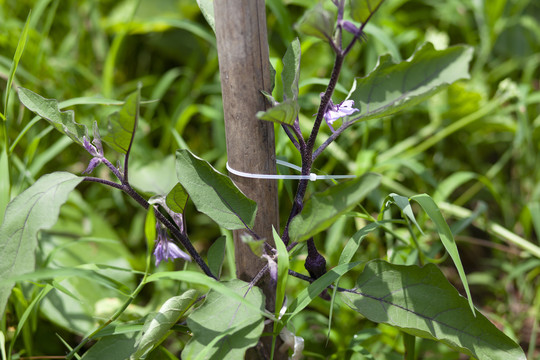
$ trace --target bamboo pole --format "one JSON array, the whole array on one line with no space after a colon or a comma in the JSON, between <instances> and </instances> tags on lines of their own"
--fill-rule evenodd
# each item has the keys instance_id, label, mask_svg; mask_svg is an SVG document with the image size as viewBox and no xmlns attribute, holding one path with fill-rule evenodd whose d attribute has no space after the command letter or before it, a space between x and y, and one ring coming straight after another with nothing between
<instances>
[{"instance_id":1,"label":"bamboo pole","mask_svg":"<svg viewBox=\"0 0 540 360\"><path fill-rule=\"evenodd\" d=\"M259 90L271 91L271 84L265 8L265 0L214 0L215 23L224 110L227 152L229 165L236 170L252 173L275 174L276 170L273 123L259 121L254 114L267 108L267 103ZM252 179L231 175L232 179L245 195L257 202L258 208L253 231L273 245L272 226L279 230L279 222L277 184L275 180ZM245 230L234 231L235 255L238 278L250 282L266 263L254 254L247 245L242 242L241 237ZM267 300L266 307L273 312L275 291L265 276L258 284L264 291ZM275 359L286 358L286 354L276 354ZM265 342L265 349L268 355L269 343ZM257 358L248 354L247 358Z\"/></svg>"}]
</instances>

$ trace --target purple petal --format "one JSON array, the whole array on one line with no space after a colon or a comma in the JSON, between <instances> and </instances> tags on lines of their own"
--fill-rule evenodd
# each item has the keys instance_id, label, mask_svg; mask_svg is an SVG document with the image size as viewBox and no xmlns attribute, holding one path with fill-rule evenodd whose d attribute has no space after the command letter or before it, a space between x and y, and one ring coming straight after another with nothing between
<instances>
[{"instance_id":1,"label":"purple petal","mask_svg":"<svg viewBox=\"0 0 540 360\"><path fill-rule=\"evenodd\" d=\"M99 154L97 150L86 138L86 136L83 136L83 145L86 150L92 155L95 156L99 156Z\"/></svg>"},{"instance_id":2,"label":"purple petal","mask_svg":"<svg viewBox=\"0 0 540 360\"><path fill-rule=\"evenodd\" d=\"M89 174L102 162L101 158L95 157L93 158L92 158L88 166L85 171L82 172L82 174Z\"/></svg>"}]
</instances>

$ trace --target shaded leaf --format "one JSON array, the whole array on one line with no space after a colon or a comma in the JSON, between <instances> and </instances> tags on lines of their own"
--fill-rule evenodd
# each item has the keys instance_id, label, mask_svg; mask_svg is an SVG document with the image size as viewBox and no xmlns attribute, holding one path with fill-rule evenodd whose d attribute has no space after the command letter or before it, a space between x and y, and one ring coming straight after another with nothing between
<instances>
[{"instance_id":1,"label":"shaded leaf","mask_svg":"<svg viewBox=\"0 0 540 360\"><path fill-rule=\"evenodd\" d=\"M440 341L464 353L479 359L526 359L521 348L497 328L479 312L474 315L470 310L467 302L449 282L435 265L429 264L422 268L415 265L409 266L390 264L381 260L376 260L367 264L363 272L357 280L354 290L341 293L342 297L349 306L372 321L392 325L411 335Z\"/></svg>"},{"instance_id":2,"label":"shaded leaf","mask_svg":"<svg viewBox=\"0 0 540 360\"><path fill-rule=\"evenodd\" d=\"M65 203L69 194L84 178L66 172L56 172L44 176L10 202L6 210L3 222L0 228L0 273L0 280L34 271L35 267L35 251L37 244L37 234L40 230L52 227L57 221L61 205ZM0 285L0 312L2 314L14 283Z\"/></svg>"},{"instance_id":3,"label":"shaded leaf","mask_svg":"<svg viewBox=\"0 0 540 360\"><path fill-rule=\"evenodd\" d=\"M215 21L214 17L213 0L197 0L197 3L205 19L215 33Z\"/></svg>"},{"instance_id":4,"label":"shaded leaf","mask_svg":"<svg viewBox=\"0 0 540 360\"><path fill-rule=\"evenodd\" d=\"M273 227L273 238L277 252L277 266L278 264L277 277L276 295L275 306L275 313L276 317L278 317L282 307L284 301L287 281L288 280L289 260L289 254L285 245L285 244L275 229Z\"/></svg>"},{"instance_id":5,"label":"shaded leaf","mask_svg":"<svg viewBox=\"0 0 540 360\"><path fill-rule=\"evenodd\" d=\"M439 51L435 50L431 43L426 43L415 52L411 58L396 64L390 55L384 55L379 58L376 68L367 76L363 78L357 78L355 88L350 95L350 99L354 100L356 106L360 111L348 117L349 122L372 119L390 115L406 107L419 103L445 87L460 79L469 79L468 67L473 54L473 48L464 46L456 46Z\"/></svg>"},{"instance_id":6,"label":"shaded leaf","mask_svg":"<svg viewBox=\"0 0 540 360\"><path fill-rule=\"evenodd\" d=\"M185 190L180 183L177 183L171 191L167 194L166 199L166 204L169 208L171 210L176 213L183 213L189 196Z\"/></svg>"},{"instance_id":7,"label":"shaded leaf","mask_svg":"<svg viewBox=\"0 0 540 360\"><path fill-rule=\"evenodd\" d=\"M378 228L382 224L375 222L367 225L355 233L348 241L339 258L338 264L342 264L349 263L360 246L361 243L365 237L372 231Z\"/></svg>"},{"instance_id":8,"label":"shaded leaf","mask_svg":"<svg viewBox=\"0 0 540 360\"><path fill-rule=\"evenodd\" d=\"M208 265L213 275L218 279L220 278L222 265L224 260L225 254L226 240L226 236L223 235L216 239L209 249L207 256Z\"/></svg>"},{"instance_id":9,"label":"shaded leaf","mask_svg":"<svg viewBox=\"0 0 540 360\"><path fill-rule=\"evenodd\" d=\"M323 192L315 194L305 202L302 212L293 219L290 226L290 238L294 241L303 241L328 228L341 215L354 207L379 185L380 181L380 175L372 173L367 173L362 176L349 181L343 182L330 188Z\"/></svg>"},{"instance_id":10,"label":"shaded leaf","mask_svg":"<svg viewBox=\"0 0 540 360\"><path fill-rule=\"evenodd\" d=\"M165 302L157 313L147 321L143 330L142 335L137 344L137 349L130 359L138 359L161 342L168 332L193 304L197 298L197 290L190 289L181 295L170 298Z\"/></svg>"},{"instance_id":11,"label":"shaded leaf","mask_svg":"<svg viewBox=\"0 0 540 360\"><path fill-rule=\"evenodd\" d=\"M203 305L194 311L187 319L187 325L194 334L182 353L182 359L243 359L246 350L256 345L262 333L264 326L264 318L258 312L246 307L234 299L217 292L210 291ZM244 297L250 302L264 309L264 296L259 288L253 287L248 293L249 284L240 280L236 279L229 282L223 282L222 284L239 295Z\"/></svg>"},{"instance_id":12,"label":"shaded leaf","mask_svg":"<svg viewBox=\"0 0 540 360\"><path fill-rule=\"evenodd\" d=\"M58 101L54 99L46 99L39 95L25 88L19 87L18 95L20 100L23 105L52 124L58 131L68 136L75 142L83 146L83 137L88 138L88 130L86 126L76 123L74 119L74 110L60 111L59 108Z\"/></svg>"},{"instance_id":13,"label":"shaded leaf","mask_svg":"<svg viewBox=\"0 0 540 360\"><path fill-rule=\"evenodd\" d=\"M363 23L367 22L371 17L378 9L384 0L351 0L350 2L351 16L354 20Z\"/></svg>"},{"instance_id":14,"label":"shaded leaf","mask_svg":"<svg viewBox=\"0 0 540 360\"><path fill-rule=\"evenodd\" d=\"M135 344L137 340L136 333L128 333L124 334L117 334L103 337L86 352L81 358L81 360L101 360L105 359L110 360L124 360L129 359L130 355L135 351Z\"/></svg>"},{"instance_id":15,"label":"shaded leaf","mask_svg":"<svg viewBox=\"0 0 540 360\"><path fill-rule=\"evenodd\" d=\"M405 216L416 226L419 231L423 234L422 230L417 222L413 212L408 198L394 193L388 194L388 198L391 198L393 203L399 207Z\"/></svg>"},{"instance_id":16,"label":"shaded leaf","mask_svg":"<svg viewBox=\"0 0 540 360\"><path fill-rule=\"evenodd\" d=\"M282 60L283 62L282 78L283 88L284 100L297 100L299 91L299 90L301 47L298 38L295 38L288 47L286 52Z\"/></svg>"},{"instance_id":17,"label":"shaded leaf","mask_svg":"<svg viewBox=\"0 0 540 360\"><path fill-rule=\"evenodd\" d=\"M327 41L332 38L334 27L334 21L335 15L331 12L323 8L322 4L318 3L306 12L295 26L296 30L307 35L315 36L325 41Z\"/></svg>"},{"instance_id":18,"label":"shaded leaf","mask_svg":"<svg viewBox=\"0 0 540 360\"><path fill-rule=\"evenodd\" d=\"M198 211L204 213L214 220L218 225L229 230L235 230L253 226L257 205L254 201L246 197L234 184L230 178L218 172L207 162L194 155L187 150L178 150L176 153L176 172L179 181L187 192L195 205Z\"/></svg>"},{"instance_id":19,"label":"shaded leaf","mask_svg":"<svg viewBox=\"0 0 540 360\"><path fill-rule=\"evenodd\" d=\"M458 250L452 233L448 225L442 215L438 207L430 196L426 194L419 194L421 195L416 195L410 198L410 200L418 202L419 204L431 219L435 225L440 238L446 250L452 259L455 265L469 300L469 304L473 314L475 311L466 276L460 259Z\"/></svg>"},{"instance_id":20,"label":"shaded leaf","mask_svg":"<svg viewBox=\"0 0 540 360\"><path fill-rule=\"evenodd\" d=\"M107 134L101 139L104 141L116 151L122 154L126 154L131 144L134 133L138 123L140 99L140 93L141 85L139 85L136 91L129 95L126 100L120 111L114 112L108 117Z\"/></svg>"},{"instance_id":21,"label":"shaded leaf","mask_svg":"<svg viewBox=\"0 0 540 360\"><path fill-rule=\"evenodd\" d=\"M287 100L274 106L265 111L260 111L256 113L257 118L261 120L292 125L297 117L300 109L298 102L295 100Z\"/></svg>"}]
</instances>

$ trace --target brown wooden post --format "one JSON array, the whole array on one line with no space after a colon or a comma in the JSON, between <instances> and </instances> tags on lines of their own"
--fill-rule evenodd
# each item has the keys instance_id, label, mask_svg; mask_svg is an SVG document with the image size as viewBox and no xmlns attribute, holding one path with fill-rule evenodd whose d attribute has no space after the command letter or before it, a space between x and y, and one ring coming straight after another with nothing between
<instances>
[{"instance_id":1,"label":"brown wooden post","mask_svg":"<svg viewBox=\"0 0 540 360\"><path fill-rule=\"evenodd\" d=\"M228 160L230 166L239 171L264 174L275 174L276 168L273 124L259 120L254 115L259 111L266 109L267 103L259 90L271 91L271 84L265 8L265 0L214 0L215 23L223 99ZM272 226L279 230L279 222L277 184L275 180L253 179L231 175L232 179L245 195L257 202L258 208L254 229L255 233L273 244ZM240 237L244 230L234 231L235 254L238 278L250 282L266 263L254 254L247 245L242 242ZM267 299L267 308L273 312L275 291L270 285L266 276L258 285L262 287ZM286 359L286 355L276 353L275 359ZM246 358L257 358L253 353ZM265 347L268 352L268 342L265 341Z\"/></svg>"}]
</instances>

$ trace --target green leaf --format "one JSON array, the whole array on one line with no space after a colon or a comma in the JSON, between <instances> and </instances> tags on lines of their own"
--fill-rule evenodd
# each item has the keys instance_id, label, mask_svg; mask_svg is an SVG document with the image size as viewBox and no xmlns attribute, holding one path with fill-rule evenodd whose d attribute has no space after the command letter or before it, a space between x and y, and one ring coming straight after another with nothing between
<instances>
[{"instance_id":1,"label":"green leaf","mask_svg":"<svg viewBox=\"0 0 540 360\"><path fill-rule=\"evenodd\" d=\"M8 103L12 85L18 65L22 56L27 40L28 36L28 32L31 16L31 12L30 12L25 23L25 25L20 36L12 63L10 69L7 83L6 84L6 88L4 100L4 109L3 120L7 120L8 114L7 116ZM5 144L6 148L9 144Z\"/></svg>"},{"instance_id":2,"label":"green leaf","mask_svg":"<svg viewBox=\"0 0 540 360\"><path fill-rule=\"evenodd\" d=\"M209 249L207 255L208 265L211 271L216 277L218 279L220 279L221 271L225 255L226 240L226 236L223 235L216 239Z\"/></svg>"},{"instance_id":3,"label":"green leaf","mask_svg":"<svg viewBox=\"0 0 540 360\"><path fill-rule=\"evenodd\" d=\"M283 304L288 276L289 264L289 254L286 247L284 242L273 227L273 237L278 256L277 263L278 267L277 280L276 292L275 311L276 317L278 316Z\"/></svg>"},{"instance_id":4,"label":"green leaf","mask_svg":"<svg viewBox=\"0 0 540 360\"><path fill-rule=\"evenodd\" d=\"M416 104L426 99L438 91L458 80L469 78L468 67L473 54L473 48L464 46L456 46L439 51L435 50L431 43L426 43L415 52L412 57L398 64L394 63L390 55L381 56L375 69L366 77L357 79L355 87L351 94L350 99L354 100L356 106L360 111L348 117L349 122L372 119L387 116L397 112L402 109Z\"/></svg>"},{"instance_id":5,"label":"green leaf","mask_svg":"<svg viewBox=\"0 0 540 360\"><path fill-rule=\"evenodd\" d=\"M362 23L363 24L367 22L371 17L378 9L384 0L351 0L350 2L351 16L354 20Z\"/></svg>"},{"instance_id":6,"label":"green leaf","mask_svg":"<svg viewBox=\"0 0 540 360\"><path fill-rule=\"evenodd\" d=\"M180 183L177 183L171 191L167 194L166 199L166 204L169 208L171 210L176 213L183 213L189 196L185 189L184 189Z\"/></svg>"},{"instance_id":7,"label":"green leaf","mask_svg":"<svg viewBox=\"0 0 540 360\"><path fill-rule=\"evenodd\" d=\"M426 194L419 194L421 195L416 195L410 198L410 200L418 202L423 209L435 224L441 240L443 244L453 261L455 265L467 295L470 307L474 315L475 311L466 276L460 259L458 250L452 233L449 227L436 204L430 196Z\"/></svg>"},{"instance_id":8,"label":"green leaf","mask_svg":"<svg viewBox=\"0 0 540 360\"><path fill-rule=\"evenodd\" d=\"M408 198L394 193L392 193L387 196L391 198L393 203L399 207L405 216L416 226L419 231L423 234L423 233L420 227L417 222L413 212Z\"/></svg>"},{"instance_id":9,"label":"green leaf","mask_svg":"<svg viewBox=\"0 0 540 360\"><path fill-rule=\"evenodd\" d=\"M264 319L259 312L245 306L234 299L210 290L203 305L194 311L187 319L187 325L194 334L182 353L182 359L243 359L247 349L256 345L262 333L264 326ZM222 284L240 296L263 309L264 305L264 296L259 288L255 287L248 291L249 284L240 280L236 279Z\"/></svg>"},{"instance_id":10,"label":"green leaf","mask_svg":"<svg viewBox=\"0 0 540 360\"><path fill-rule=\"evenodd\" d=\"M170 298L164 303L158 312L147 321L143 330L142 335L137 344L137 349L130 359L138 359L160 343L170 330L193 304L197 298L197 290L190 289L181 295Z\"/></svg>"},{"instance_id":11,"label":"green leaf","mask_svg":"<svg viewBox=\"0 0 540 360\"><path fill-rule=\"evenodd\" d=\"M282 60L283 62L282 78L283 88L284 100L297 100L299 91L299 90L301 47L297 37L289 46Z\"/></svg>"},{"instance_id":12,"label":"green leaf","mask_svg":"<svg viewBox=\"0 0 540 360\"><path fill-rule=\"evenodd\" d=\"M290 227L290 238L294 241L302 241L310 238L332 225L339 216L350 210L355 206L380 184L380 175L372 173L367 173L360 177L331 187L323 192L315 194L307 200L301 213L292 220Z\"/></svg>"},{"instance_id":13,"label":"green leaf","mask_svg":"<svg viewBox=\"0 0 540 360\"><path fill-rule=\"evenodd\" d=\"M74 119L74 113L72 110L64 111L59 111L58 101L54 99L46 99L39 95L25 88L19 87L18 95L20 100L23 105L52 124L58 131L68 136L75 142L83 146L83 137L88 138L88 130L86 126L76 123Z\"/></svg>"},{"instance_id":14,"label":"green leaf","mask_svg":"<svg viewBox=\"0 0 540 360\"><path fill-rule=\"evenodd\" d=\"M256 115L259 120L269 121L281 124L293 125L293 124L297 117L300 109L298 102L295 100L287 100L274 106L265 111L259 111Z\"/></svg>"},{"instance_id":15,"label":"green leaf","mask_svg":"<svg viewBox=\"0 0 540 360\"><path fill-rule=\"evenodd\" d=\"M111 360L124 360L129 359L130 355L134 353L135 349L135 344L137 340L136 333L132 332L132 333L112 335L103 337L86 352L80 359L83 360L100 360L104 359Z\"/></svg>"},{"instance_id":16,"label":"green leaf","mask_svg":"<svg viewBox=\"0 0 540 360\"><path fill-rule=\"evenodd\" d=\"M224 285L224 283L218 281L201 273L192 271L172 271L170 272L161 272L152 274L146 278L146 282L150 282L157 281L164 278L187 282L188 283L197 284L209 287L212 290L243 304L246 307L252 310L260 312L261 315L270 318L274 317L264 309L259 307L258 303L250 301Z\"/></svg>"},{"instance_id":17,"label":"green leaf","mask_svg":"<svg viewBox=\"0 0 540 360\"><path fill-rule=\"evenodd\" d=\"M205 19L215 33L215 21L214 17L213 0L197 0L197 3Z\"/></svg>"},{"instance_id":18,"label":"green leaf","mask_svg":"<svg viewBox=\"0 0 540 360\"><path fill-rule=\"evenodd\" d=\"M33 271L35 267L35 251L37 244L37 234L40 230L50 228L56 223L61 205L65 203L69 194L84 178L65 172L56 172L44 176L10 202L6 210L3 222L0 228L0 273L0 279L4 279ZM0 286L0 313L4 312L5 306L14 283L9 283Z\"/></svg>"},{"instance_id":19,"label":"green leaf","mask_svg":"<svg viewBox=\"0 0 540 360\"><path fill-rule=\"evenodd\" d=\"M9 160L8 153L7 144L1 149L0 158L0 219L3 219L6 208L10 200L11 188L11 184L9 168Z\"/></svg>"},{"instance_id":20,"label":"green leaf","mask_svg":"<svg viewBox=\"0 0 540 360\"><path fill-rule=\"evenodd\" d=\"M141 83L139 84L136 91L131 94L126 98L125 102L120 111L112 113L108 118L107 134L101 139L104 141L116 151L122 154L127 154L132 142L132 139L136 130L139 116Z\"/></svg>"},{"instance_id":21,"label":"green leaf","mask_svg":"<svg viewBox=\"0 0 540 360\"><path fill-rule=\"evenodd\" d=\"M340 256L338 263L339 265L349 263L358 249L361 243L365 237L372 231L378 228L381 224L377 222L374 222L367 225L355 233L348 241Z\"/></svg>"},{"instance_id":22,"label":"green leaf","mask_svg":"<svg viewBox=\"0 0 540 360\"><path fill-rule=\"evenodd\" d=\"M187 150L178 150L176 153L176 172L179 181L187 192L195 205L198 211L204 213L214 220L218 225L229 230L234 230L253 226L257 205L254 201L246 197L234 184L230 178L218 172L207 162L197 157Z\"/></svg>"},{"instance_id":23,"label":"green leaf","mask_svg":"<svg viewBox=\"0 0 540 360\"><path fill-rule=\"evenodd\" d=\"M325 41L329 41L332 37L334 26L334 14L327 10L318 2L314 7L306 11L303 16L295 26L296 30L307 35L315 36Z\"/></svg>"},{"instance_id":24,"label":"green leaf","mask_svg":"<svg viewBox=\"0 0 540 360\"><path fill-rule=\"evenodd\" d=\"M437 340L480 360L487 359L493 360L526 359L521 348L497 328L478 311L475 316L470 310L466 301L449 282L435 265L429 264L422 268L415 265L410 266L390 264L381 260L376 260L367 264L363 272L357 280L357 285L353 290L341 293L343 299L353 309L372 321L392 325L411 335Z\"/></svg>"}]
</instances>

